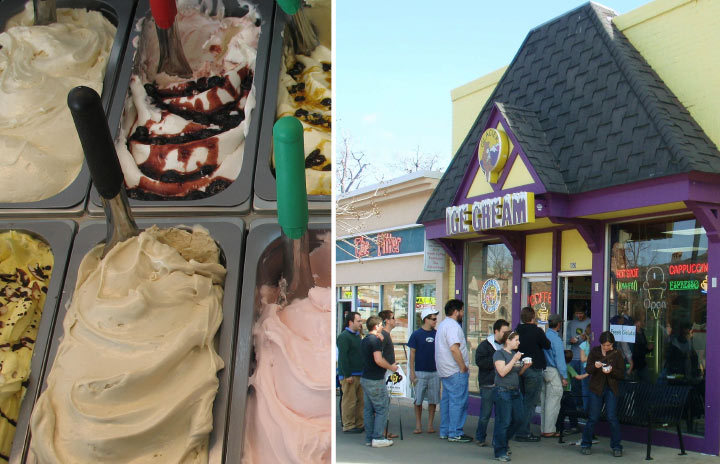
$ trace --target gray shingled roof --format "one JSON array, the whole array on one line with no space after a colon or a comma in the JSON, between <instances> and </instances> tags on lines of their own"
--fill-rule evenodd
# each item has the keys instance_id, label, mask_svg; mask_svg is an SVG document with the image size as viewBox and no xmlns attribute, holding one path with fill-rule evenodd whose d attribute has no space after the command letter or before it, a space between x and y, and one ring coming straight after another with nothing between
<instances>
[{"instance_id":1,"label":"gray shingled roof","mask_svg":"<svg viewBox=\"0 0 720 464\"><path fill-rule=\"evenodd\" d=\"M418 222L426 222L444 218L445 208L450 205L474 154L475 148L496 102L548 191L572 194L664 176L693 171L720 173L720 152L679 101L626 38L610 21L615 12L597 4L588 3L531 31L485 105L419 217Z\"/></svg>"}]
</instances>

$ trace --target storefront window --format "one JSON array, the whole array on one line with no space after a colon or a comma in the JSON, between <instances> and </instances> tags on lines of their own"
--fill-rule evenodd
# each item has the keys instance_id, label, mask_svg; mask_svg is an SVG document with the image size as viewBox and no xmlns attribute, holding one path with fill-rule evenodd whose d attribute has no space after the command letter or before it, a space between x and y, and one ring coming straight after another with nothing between
<instances>
[{"instance_id":1,"label":"storefront window","mask_svg":"<svg viewBox=\"0 0 720 464\"><path fill-rule=\"evenodd\" d=\"M402 344L407 342L409 336L408 331L409 297L409 284L385 284L383 292L383 310L389 310L393 311L396 322L396 326L391 333L391 337L395 346L395 352L396 362L401 363L406 362L407 358Z\"/></svg>"},{"instance_id":2,"label":"storefront window","mask_svg":"<svg viewBox=\"0 0 720 464\"><path fill-rule=\"evenodd\" d=\"M356 310L361 316L363 323L363 331L365 331L364 322L372 315L377 315L379 311L379 303L380 287L376 285L377 286L357 286L357 295Z\"/></svg>"},{"instance_id":3,"label":"storefront window","mask_svg":"<svg viewBox=\"0 0 720 464\"><path fill-rule=\"evenodd\" d=\"M352 294L352 287L350 286L340 286L338 292L338 299L343 300L352 300L353 295Z\"/></svg>"},{"instance_id":4,"label":"storefront window","mask_svg":"<svg viewBox=\"0 0 720 464\"><path fill-rule=\"evenodd\" d=\"M617 347L625 354L629 368L632 359L631 378L640 381L690 385L692 389L686 408L687 419L681 422L685 432L704 435L705 350L706 336L707 304L708 241L704 230L694 218L671 222L667 220L615 225L611 227L610 320L610 329L618 333L619 326L635 326L635 334L621 336Z\"/></svg>"},{"instance_id":5,"label":"storefront window","mask_svg":"<svg viewBox=\"0 0 720 464\"><path fill-rule=\"evenodd\" d=\"M469 344L470 368L470 392L478 392L477 377L477 367L474 362L474 353L480 343L492 333L492 327L495 321L501 318L506 320L512 324L511 316L512 300L512 273L513 259L506 247L501 244L468 243L467 247L466 274L466 294L464 321Z\"/></svg>"},{"instance_id":6,"label":"storefront window","mask_svg":"<svg viewBox=\"0 0 720 464\"><path fill-rule=\"evenodd\" d=\"M433 282L432 284L414 284L415 312L415 322L414 329L420 328L423 324L421 317L422 311L427 308L431 308L440 312L442 308L437 304L436 297L436 286Z\"/></svg>"}]
</instances>

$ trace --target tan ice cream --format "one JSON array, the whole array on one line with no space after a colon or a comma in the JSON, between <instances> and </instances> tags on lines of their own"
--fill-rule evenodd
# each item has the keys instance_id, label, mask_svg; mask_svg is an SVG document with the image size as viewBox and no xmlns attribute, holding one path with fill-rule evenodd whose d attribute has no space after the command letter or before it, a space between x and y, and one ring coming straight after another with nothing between
<instances>
[{"instance_id":1,"label":"tan ice cream","mask_svg":"<svg viewBox=\"0 0 720 464\"><path fill-rule=\"evenodd\" d=\"M263 305L253 330L254 344L257 366L249 381L250 389L247 402L243 464L280 463L329 463L331 459L331 399L333 386L329 380L332 360L330 334L332 322L331 311L332 293L330 287L330 240L328 234L323 245L311 254L311 265L317 286L311 289L308 298L294 301L283 309L275 303L277 291L266 287L262 289Z\"/></svg>"},{"instance_id":2,"label":"tan ice cream","mask_svg":"<svg viewBox=\"0 0 720 464\"><path fill-rule=\"evenodd\" d=\"M39 463L208 463L208 437L212 429L212 406L219 384L216 372L223 368L223 361L215 351L214 339L222 320L222 304L225 269L218 263L219 249L205 229L196 226L191 233L177 230L163 231L153 227L116 246L101 260L102 247L96 247L82 260L72 301L63 323L64 335L47 380L47 387L38 400L31 419L32 442L31 453Z\"/></svg>"},{"instance_id":3,"label":"tan ice cream","mask_svg":"<svg viewBox=\"0 0 720 464\"><path fill-rule=\"evenodd\" d=\"M256 102L253 82L261 20L253 7L242 17L210 17L186 1L180 3L176 23L179 38L193 75L189 80L157 72L159 49L154 21L149 19L142 23L137 70L131 77L130 90L116 147L130 197L143 200L186 199L199 199L219 193L236 179L241 169L246 137Z\"/></svg>"},{"instance_id":4,"label":"tan ice cream","mask_svg":"<svg viewBox=\"0 0 720 464\"><path fill-rule=\"evenodd\" d=\"M56 194L71 184L81 170L83 153L66 101L68 92L76 86L88 86L101 93L104 74L116 29L100 12L81 9L57 9L57 23L44 26L33 26L33 7L30 1L24 12L9 21L5 32L0 33L0 156L0 201L13 203L43 200Z\"/></svg>"},{"instance_id":5,"label":"tan ice cream","mask_svg":"<svg viewBox=\"0 0 720 464\"><path fill-rule=\"evenodd\" d=\"M302 123L304 130L306 181L307 193L311 195L331 195L332 147L331 142L332 132L331 128L332 116L332 91L331 68L332 58L330 34L331 27L329 2L322 0L314 0L304 10L312 23L316 26L320 43L310 55L295 55L291 47L286 46L284 50L278 91L277 112L277 119L287 116L297 117ZM287 41L290 32L286 29L284 33Z\"/></svg>"},{"instance_id":6,"label":"tan ice cream","mask_svg":"<svg viewBox=\"0 0 720 464\"><path fill-rule=\"evenodd\" d=\"M45 302L54 262L52 251L46 243L25 233L14 231L0 233L0 463L6 463L9 458L16 427L20 406L26 392L26 383L29 379L31 359Z\"/></svg>"}]
</instances>

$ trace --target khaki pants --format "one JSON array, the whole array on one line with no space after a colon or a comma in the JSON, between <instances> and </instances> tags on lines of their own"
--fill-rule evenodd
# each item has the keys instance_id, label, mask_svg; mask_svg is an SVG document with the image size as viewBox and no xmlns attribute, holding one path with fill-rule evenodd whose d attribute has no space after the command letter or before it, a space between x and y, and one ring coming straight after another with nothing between
<instances>
[{"instance_id":1,"label":"khaki pants","mask_svg":"<svg viewBox=\"0 0 720 464\"><path fill-rule=\"evenodd\" d=\"M363 391L360 381L360 376L352 376L352 382L348 383L346 379L340 380L343 395L341 404L342 412L343 431L350 430L356 428L363 428L364 424L363 419L364 402Z\"/></svg>"},{"instance_id":2,"label":"khaki pants","mask_svg":"<svg viewBox=\"0 0 720 464\"><path fill-rule=\"evenodd\" d=\"M541 397L541 433L556 433L555 427L560 408L563 392L562 379L557 369L553 367L547 367L543 372L543 385Z\"/></svg>"}]
</instances>

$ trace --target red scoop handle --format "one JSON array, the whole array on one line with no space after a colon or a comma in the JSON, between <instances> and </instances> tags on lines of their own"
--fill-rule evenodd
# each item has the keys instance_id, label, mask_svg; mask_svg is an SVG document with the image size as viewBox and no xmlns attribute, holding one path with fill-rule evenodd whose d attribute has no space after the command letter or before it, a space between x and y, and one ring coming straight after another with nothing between
<instances>
[{"instance_id":1,"label":"red scoop handle","mask_svg":"<svg viewBox=\"0 0 720 464\"><path fill-rule=\"evenodd\" d=\"M176 0L150 0L150 5L152 14L157 26L163 29L168 29L173 25L177 11Z\"/></svg>"}]
</instances>

